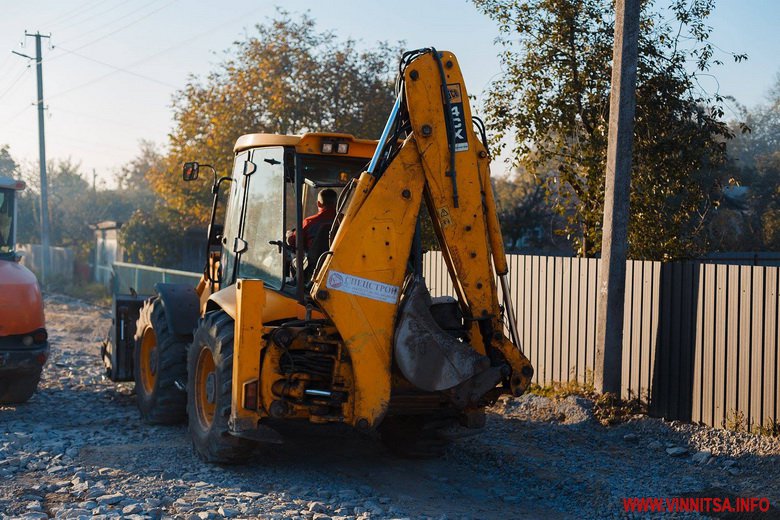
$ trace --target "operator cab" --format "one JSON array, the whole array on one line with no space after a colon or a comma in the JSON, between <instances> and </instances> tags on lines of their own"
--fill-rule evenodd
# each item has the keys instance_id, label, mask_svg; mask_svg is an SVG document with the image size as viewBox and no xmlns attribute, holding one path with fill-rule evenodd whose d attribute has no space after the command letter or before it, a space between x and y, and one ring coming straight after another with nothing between
<instances>
[{"instance_id":1,"label":"operator cab","mask_svg":"<svg viewBox=\"0 0 780 520\"><path fill-rule=\"evenodd\" d=\"M309 133L302 136L284 136L268 134L252 134L239 137L234 149L236 154L228 195L219 196L219 185L228 186L217 182L212 215L216 215L216 204L227 202L223 231L212 220L209 241L215 243L213 234L220 233L218 242L221 246L219 283L222 287L233 284L238 278L263 280L266 287L287 293L302 301L318 260L328 249L332 219L317 218L316 236L306 236L305 219L319 214L318 197L326 190L333 190L339 196L346 185L364 171L375 150L376 142L358 139L346 134ZM184 172L185 181L192 177L192 164L197 169L197 163L189 163Z\"/></svg>"},{"instance_id":2,"label":"operator cab","mask_svg":"<svg viewBox=\"0 0 780 520\"><path fill-rule=\"evenodd\" d=\"M16 208L15 200L16 192L25 188L25 182L19 181L4 177L0 177L0 260L15 260Z\"/></svg>"}]
</instances>

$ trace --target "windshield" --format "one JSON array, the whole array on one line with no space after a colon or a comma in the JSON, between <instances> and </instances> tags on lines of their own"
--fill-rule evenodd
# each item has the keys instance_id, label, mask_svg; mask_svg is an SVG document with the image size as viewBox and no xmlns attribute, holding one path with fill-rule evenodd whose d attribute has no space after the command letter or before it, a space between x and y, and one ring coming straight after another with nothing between
<instances>
[{"instance_id":1,"label":"windshield","mask_svg":"<svg viewBox=\"0 0 780 520\"><path fill-rule=\"evenodd\" d=\"M14 248L14 201L15 191L10 189L0 189L0 254L13 252Z\"/></svg>"},{"instance_id":2,"label":"windshield","mask_svg":"<svg viewBox=\"0 0 780 520\"><path fill-rule=\"evenodd\" d=\"M349 180L358 177L368 167L368 159L345 158L338 160L332 155L327 156L299 156L302 164L302 171L304 182L302 198L301 202L303 206L303 216L306 217L317 214L318 210L317 203L319 191L330 188L339 193ZM290 215L294 220L294 213Z\"/></svg>"},{"instance_id":3,"label":"windshield","mask_svg":"<svg viewBox=\"0 0 780 520\"><path fill-rule=\"evenodd\" d=\"M305 155L300 157L302 164L303 177L318 183L325 183L345 185L351 178L359 176L367 167L369 161L365 159L346 158L338 160L333 155L321 156Z\"/></svg>"}]
</instances>

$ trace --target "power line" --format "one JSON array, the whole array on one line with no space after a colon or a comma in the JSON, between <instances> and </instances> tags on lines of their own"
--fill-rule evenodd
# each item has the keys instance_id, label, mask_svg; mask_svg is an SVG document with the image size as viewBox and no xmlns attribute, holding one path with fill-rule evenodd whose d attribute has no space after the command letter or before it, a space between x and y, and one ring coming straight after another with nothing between
<instances>
[{"instance_id":1,"label":"power line","mask_svg":"<svg viewBox=\"0 0 780 520\"><path fill-rule=\"evenodd\" d=\"M85 18L73 20L73 17L65 17L71 19L70 23L64 26L58 28L60 31L79 26L85 22L98 16L106 14L126 4L121 1L105 10L89 13L108 0L101 0L84 11L80 12L76 18L77 18L83 14L89 14Z\"/></svg>"},{"instance_id":2,"label":"power line","mask_svg":"<svg viewBox=\"0 0 780 520\"><path fill-rule=\"evenodd\" d=\"M79 50L98 42L134 25L139 22L166 8L179 0L172 0L158 8L151 11L125 25L119 27L97 38L79 46L74 50ZM132 14L160 0L154 0L146 4L140 8L135 10L127 14ZM109 24L119 20L119 19L109 22Z\"/></svg>"},{"instance_id":3,"label":"power line","mask_svg":"<svg viewBox=\"0 0 780 520\"><path fill-rule=\"evenodd\" d=\"M10 53L6 56L6 59L1 62L0 63L0 71L8 64L10 63L12 56Z\"/></svg>"},{"instance_id":4,"label":"power line","mask_svg":"<svg viewBox=\"0 0 780 520\"><path fill-rule=\"evenodd\" d=\"M264 8L262 7L256 7L236 17L231 18L215 26L210 27L200 31L192 37L186 39L159 51L127 65L128 68L142 64L170 51L178 48L202 37L203 32L213 31L217 29L243 19L256 12ZM71 88L56 93L47 97L50 99L64 95L81 88L87 87L119 72L119 70L114 70Z\"/></svg>"},{"instance_id":5,"label":"power line","mask_svg":"<svg viewBox=\"0 0 780 520\"><path fill-rule=\"evenodd\" d=\"M0 76L6 80L2 82L2 86L0 88L5 88L15 79L17 74L21 74L23 70L25 70L30 66L17 60L9 65L5 70L0 71ZM9 52L9 56L12 56L13 51Z\"/></svg>"},{"instance_id":6,"label":"power line","mask_svg":"<svg viewBox=\"0 0 780 520\"><path fill-rule=\"evenodd\" d=\"M178 86L155 78L131 71L124 68L118 67L109 63L86 56L74 51L58 46L59 49L66 53L74 55L86 60L114 69L115 72L121 72L165 86L172 88L179 88Z\"/></svg>"},{"instance_id":7,"label":"power line","mask_svg":"<svg viewBox=\"0 0 780 520\"><path fill-rule=\"evenodd\" d=\"M41 24L41 26L51 26L52 24L59 23L70 20L79 16L107 0L89 0L84 2L78 7L71 9L67 9L59 14L55 15L55 16L45 20Z\"/></svg>"},{"instance_id":8,"label":"power line","mask_svg":"<svg viewBox=\"0 0 780 520\"><path fill-rule=\"evenodd\" d=\"M10 123L23 114L28 110L35 104L31 103L23 108L23 109L19 111L9 118L3 121L6 125Z\"/></svg>"},{"instance_id":9,"label":"power line","mask_svg":"<svg viewBox=\"0 0 780 520\"><path fill-rule=\"evenodd\" d=\"M1 99L10 92L13 88L22 78L30 69L29 65L23 69L19 75L13 80L6 90L1 93L0 94L0 99Z\"/></svg>"},{"instance_id":10,"label":"power line","mask_svg":"<svg viewBox=\"0 0 780 520\"><path fill-rule=\"evenodd\" d=\"M0 65L0 77L5 78L9 78L12 74L16 74L20 67L26 68L27 66L18 61L13 59L14 50L11 50L8 54L6 59Z\"/></svg>"},{"instance_id":11,"label":"power line","mask_svg":"<svg viewBox=\"0 0 780 520\"><path fill-rule=\"evenodd\" d=\"M119 17L107 22L100 23L99 27L94 30L103 29L119 21L126 20L127 17L139 11L144 9L150 5L155 3L160 0L152 0L135 9ZM80 21L76 25L81 25L86 22L100 16L103 16L121 7L128 5L128 4L120 2L103 11L95 13L88 17ZM65 41L64 44L80 39L91 32L92 30L83 30L79 36Z\"/></svg>"},{"instance_id":12,"label":"power line","mask_svg":"<svg viewBox=\"0 0 780 520\"><path fill-rule=\"evenodd\" d=\"M147 132L150 129L147 127L143 127L117 119L107 118L101 115L95 115L82 111L78 111L67 109L53 105L55 106L49 105L49 110L50 114L54 115L60 112L73 115L80 117L113 124L125 128L133 128L139 131Z\"/></svg>"}]
</instances>

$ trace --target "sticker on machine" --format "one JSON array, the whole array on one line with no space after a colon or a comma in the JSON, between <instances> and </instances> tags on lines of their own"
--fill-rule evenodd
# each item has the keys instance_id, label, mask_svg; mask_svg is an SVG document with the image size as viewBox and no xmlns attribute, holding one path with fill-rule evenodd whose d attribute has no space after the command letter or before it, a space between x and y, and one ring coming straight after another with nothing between
<instances>
[{"instance_id":1,"label":"sticker on machine","mask_svg":"<svg viewBox=\"0 0 780 520\"><path fill-rule=\"evenodd\" d=\"M447 91L450 103L451 118L453 130L454 147L456 152L465 151L469 149L469 145L465 123L465 116L463 98L461 86L458 82L453 84L447 84Z\"/></svg>"},{"instance_id":2,"label":"sticker on machine","mask_svg":"<svg viewBox=\"0 0 780 520\"><path fill-rule=\"evenodd\" d=\"M393 304L397 303L399 292L399 287L392 285L335 271L330 271L328 275L326 286L327 288L375 300Z\"/></svg>"}]
</instances>

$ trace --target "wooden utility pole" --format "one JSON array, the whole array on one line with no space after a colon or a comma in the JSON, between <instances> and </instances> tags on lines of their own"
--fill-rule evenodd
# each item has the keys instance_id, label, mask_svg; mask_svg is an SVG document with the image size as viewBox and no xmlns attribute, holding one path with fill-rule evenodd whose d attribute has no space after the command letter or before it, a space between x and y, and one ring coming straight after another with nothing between
<instances>
[{"instance_id":1,"label":"wooden utility pole","mask_svg":"<svg viewBox=\"0 0 780 520\"><path fill-rule=\"evenodd\" d=\"M603 393L609 392L620 396L621 382L623 325L629 203L630 176L632 157L633 125L636 101L636 85L640 7L640 0L616 0L616 8L606 176L603 226L601 270L599 283L595 381L596 390Z\"/></svg>"},{"instance_id":2,"label":"wooden utility pole","mask_svg":"<svg viewBox=\"0 0 780 520\"><path fill-rule=\"evenodd\" d=\"M42 283L46 284L46 278L50 273L50 253L48 199L48 188L46 166L46 156L44 122L43 82L42 77L42 47L41 42L42 38L51 38L47 35L43 35L38 32L32 34L25 31L25 37L35 37L36 53L35 58L15 51L13 53L31 60L35 60L37 76L37 99L39 143L40 181L41 250L42 258L40 277Z\"/></svg>"}]
</instances>

